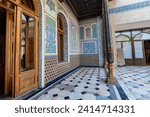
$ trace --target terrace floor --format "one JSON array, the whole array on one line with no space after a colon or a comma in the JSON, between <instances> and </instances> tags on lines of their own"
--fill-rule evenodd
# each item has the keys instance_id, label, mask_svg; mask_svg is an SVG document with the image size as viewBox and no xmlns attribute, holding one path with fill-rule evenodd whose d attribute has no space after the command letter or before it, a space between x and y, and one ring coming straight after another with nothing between
<instances>
[{"instance_id":1,"label":"terrace floor","mask_svg":"<svg viewBox=\"0 0 150 117\"><path fill-rule=\"evenodd\" d=\"M105 80L107 76L107 72L103 68L93 67L82 67L69 74L65 77L61 79L61 80L50 86L31 98L29 99L36 100L129 100L139 100L150 99L150 67L146 66L144 67L121 67L117 68L116 73L116 85L110 85L105 83Z\"/></svg>"}]
</instances>

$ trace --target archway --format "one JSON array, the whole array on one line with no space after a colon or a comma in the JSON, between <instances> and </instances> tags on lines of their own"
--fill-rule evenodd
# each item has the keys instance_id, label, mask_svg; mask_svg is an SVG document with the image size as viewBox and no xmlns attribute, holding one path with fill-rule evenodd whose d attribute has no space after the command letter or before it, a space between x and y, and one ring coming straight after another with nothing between
<instances>
[{"instance_id":1,"label":"archway","mask_svg":"<svg viewBox=\"0 0 150 117\"><path fill-rule=\"evenodd\" d=\"M68 62L68 30L67 21L64 15L62 15L64 14L60 12L58 13L57 22L58 22L57 29L58 29L57 31L57 35L58 49L58 61L59 63L64 62Z\"/></svg>"}]
</instances>

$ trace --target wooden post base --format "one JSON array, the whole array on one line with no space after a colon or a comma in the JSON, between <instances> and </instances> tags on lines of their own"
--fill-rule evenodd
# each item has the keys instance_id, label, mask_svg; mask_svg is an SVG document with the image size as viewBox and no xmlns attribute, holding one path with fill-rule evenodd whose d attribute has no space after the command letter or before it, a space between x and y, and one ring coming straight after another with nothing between
<instances>
[{"instance_id":1,"label":"wooden post base","mask_svg":"<svg viewBox=\"0 0 150 117\"><path fill-rule=\"evenodd\" d=\"M117 84L116 83L116 80L114 76L114 65L112 64L108 64L108 78L106 79L106 83L113 85Z\"/></svg>"}]
</instances>

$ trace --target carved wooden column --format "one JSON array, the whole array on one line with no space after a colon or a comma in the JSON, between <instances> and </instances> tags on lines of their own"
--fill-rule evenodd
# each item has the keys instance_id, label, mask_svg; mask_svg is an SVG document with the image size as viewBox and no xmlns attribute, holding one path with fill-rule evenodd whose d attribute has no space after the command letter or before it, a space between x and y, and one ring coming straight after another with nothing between
<instances>
[{"instance_id":1,"label":"carved wooden column","mask_svg":"<svg viewBox=\"0 0 150 117\"><path fill-rule=\"evenodd\" d=\"M113 41L111 36L111 32L109 18L108 2L108 0L103 0L103 15L104 27L104 31L106 32L104 32L106 50L106 56L108 64L107 66L109 74L108 72L108 78L106 79L107 83L111 84L115 84L114 71L114 56L113 45Z\"/></svg>"},{"instance_id":2,"label":"carved wooden column","mask_svg":"<svg viewBox=\"0 0 150 117\"><path fill-rule=\"evenodd\" d=\"M104 7L104 3L102 3L102 12L103 26L103 34L104 44L103 42L104 46L104 68L108 68L107 55L106 42L106 30L105 23L106 25L105 16Z\"/></svg>"}]
</instances>

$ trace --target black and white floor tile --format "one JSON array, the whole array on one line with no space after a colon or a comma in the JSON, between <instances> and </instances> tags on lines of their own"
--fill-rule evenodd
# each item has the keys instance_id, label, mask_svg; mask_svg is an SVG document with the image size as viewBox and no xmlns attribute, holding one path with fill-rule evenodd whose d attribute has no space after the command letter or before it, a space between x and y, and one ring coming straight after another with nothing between
<instances>
[{"instance_id":1,"label":"black and white floor tile","mask_svg":"<svg viewBox=\"0 0 150 117\"><path fill-rule=\"evenodd\" d=\"M128 97L128 99L133 100L150 100L150 67L148 66L140 66L132 67L134 66L130 66L128 67L123 67L117 68L116 74L116 78L118 82Z\"/></svg>"},{"instance_id":2,"label":"black and white floor tile","mask_svg":"<svg viewBox=\"0 0 150 117\"><path fill-rule=\"evenodd\" d=\"M114 86L109 85L105 83L106 75L106 74L105 70L100 68L87 67L83 67L78 70L65 78L61 81L53 86L43 91L37 95L30 99L47 100L116 100L118 99L115 91L113 88Z\"/></svg>"}]
</instances>

